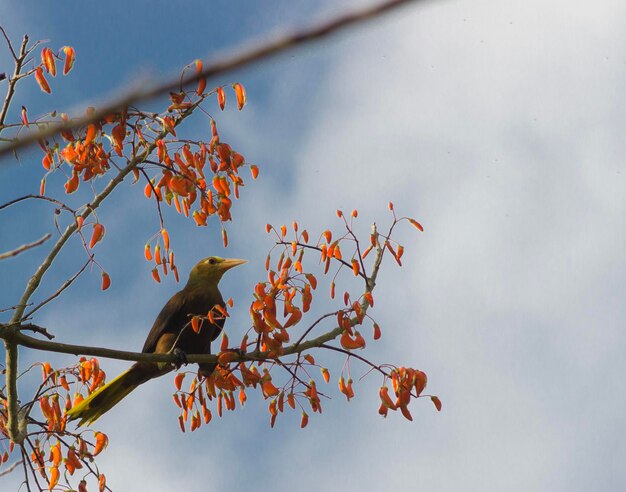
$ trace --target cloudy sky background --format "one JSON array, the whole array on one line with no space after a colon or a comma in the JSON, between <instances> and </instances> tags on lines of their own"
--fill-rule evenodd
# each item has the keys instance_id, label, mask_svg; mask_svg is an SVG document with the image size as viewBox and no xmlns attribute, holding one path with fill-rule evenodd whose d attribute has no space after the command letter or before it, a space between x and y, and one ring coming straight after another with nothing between
<instances>
[{"instance_id":1,"label":"cloudy sky background","mask_svg":"<svg viewBox=\"0 0 626 492\"><path fill-rule=\"evenodd\" d=\"M394 414L384 421L377 415L379 379L374 374L355 385L357 398L348 404L332 385L323 416L314 416L305 430L299 430L299 414L283 416L271 431L265 403L253 397L246 407L189 435L178 431L170 376L143 386L97 423L112 441L99 462L113 490L291 489L312 490L621 490L626 482L625 356L626 212L625 142L626 12L618 2L533 2L441 1L406 8L366 26L215 81L212 85L240 81L247 87L249 104L241 114L231 105L217 116L221 136L261 168L261 178L242 193L230 231L231 246L224 251L215 222L207 230L167 215L180 270L186 272L202 255L217 254L250 259L250 264L228 273L221 290L237 302L229 326L234 340L250 325L246 310L254 283L263 278L263 262L270 243L263 230L265 223L290 223L294 218L314 232L337 223L334 209L359 209L360 231L388 219L387 201L424 224L424 235L408 227L398 233L406 248L404 269L388 263L381 275L373 314L383 327L383 338L366 351L373 359L421 368L429 375L429 390L442 398L444 409L438 414L427 399L412 404L414 423ZM26 103L32 116L50 109L80 111L136 83L174 73L183 65L287 25L301 26L361 2L313 3L304 1L155 3L146 1L124 4L5 2L0 5L0 22L16 40L27 31L33 39L49 38L51 47L74 45L79 58L71 78L53 81L52 97L26 84L14 109ZM100 274L87 275L36 319L63 341L138 350L160 306L177 288L171 280L156 286L142 257L143 244L158 228L152 206L138 189L119 194L99 214L108 234L96 253L114 281L110 291L99 292ZM51 209L31 203L21 209L0 212L0 251L34 239L52 228ZM0 184L2 202L39 189L41 152L22 153L21 164L5 159ZM49 245L0 264L2 307L13 305ZM78 246L64 254L42 284L42 293L51 292L81 265ZM125 368L127 363L101 360L110 377ZM0 478L1 490L16 490L20 475ZM21 350L23 368L41 355ZM56 366L74 363L72 356L49 357ZM6 52L0 52L0 71L10 71ZM188 134L202 136L208 129L199 122Z\"/></svg>"}]
</instances>

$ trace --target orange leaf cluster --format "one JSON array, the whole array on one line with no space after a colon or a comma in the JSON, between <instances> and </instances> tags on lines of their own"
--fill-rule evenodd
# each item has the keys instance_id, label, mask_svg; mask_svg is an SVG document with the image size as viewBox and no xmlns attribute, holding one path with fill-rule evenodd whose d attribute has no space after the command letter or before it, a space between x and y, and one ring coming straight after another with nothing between
<instances>
[{"instance_id":1,"label":"orange leaf cluster","mask_svg":"<svg viewBox=\"0 0 626 492\"><path fill-rule=\"evenodd\" d=\"M394 369L391 373L391 377L392 385L395 396L395 401L389 396L389 388L384 384L380 389L379 395L381 399L381 405L379 409L379 413L386 417L389 409L394 410L399 409L405 418L411 421L412 417L408 407L411 398L418 398L426 387L427 383L427 375L423 372L412 368L402 367Z\"/></svg>"}]
</instances>

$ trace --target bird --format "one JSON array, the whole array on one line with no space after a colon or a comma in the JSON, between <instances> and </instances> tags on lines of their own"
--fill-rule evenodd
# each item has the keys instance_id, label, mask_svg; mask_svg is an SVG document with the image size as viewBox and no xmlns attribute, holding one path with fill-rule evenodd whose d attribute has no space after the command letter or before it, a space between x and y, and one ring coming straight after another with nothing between
<instances>
[{"instance_id":1,"label":"bird","mask_svg":"<svg viewBox=\"0 0 626 492\"><path fill-rule=\"evenodd\" d=\"M192 269L187 282L183 289L172 296L159 313L145 341L142 353L174 353L177 359L176 368L186 362L186 354L210 354L210 344L219 336L224 324L224 318L214 318L212 323L206 318L202 323L197 334L191 327L192 316L205 316L216 306L225 306L218 284L225 272L234 267L246 263L244 259L228 259L212 256L199 261ZM174 366L170 363L137 362L126 371L94 392L67 412L68 421L80 419L78 427L92 424L141 384L172 371ZM199 363L199 376L209 377L217 365L212 363Z\"/></svg>"}]
</instances>

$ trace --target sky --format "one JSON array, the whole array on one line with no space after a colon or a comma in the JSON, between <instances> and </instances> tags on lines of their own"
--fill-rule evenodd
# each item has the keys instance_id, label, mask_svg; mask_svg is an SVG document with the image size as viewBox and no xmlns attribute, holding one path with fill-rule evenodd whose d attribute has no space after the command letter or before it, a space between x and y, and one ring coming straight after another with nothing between
<instances>
[{"instance_id":1,"label":"sky","mask_svg":"<svg viewBox=\"0 0 626 492\"><path fill-rule=\"evenodd\" d=\"M384 420L377 414L379 378L370 374L355 386L357 397L348 404L332 382L323 415L312 417L306 430L299 430L299 414L284 415L271 430L265 401L252 397L245 407L190 434L178 431L170 376L145 384L97 423L111 443L98 460L113 490L251 490L384 490L487 491L622 490L626 484L625 350L626 228L625 116L626 112L626 12L617 1L579 2L498 2L451 0L413 5L363 26L214 81L213 85L239 81L247 88L249 104L239 113L231 103L223 113L215 112L222 137L262 169L259 179L244 190L229 228L231 245L224 251L216 222L201 229L167 214L181 273L207 254L247 258L250 264L227 273L220 290L236 300L229 326L234 340L250 326L247 309L254 283L264 278L263 262L271 243L263 231L266 221L277 225L295 220L312 231L341 227L333 211L359 209L358 231L367 234L370 222L388 222L387 202L425 225L423 235L406 226L397 237L406 247L403 269L389 261L381 272L372 314L380 323L384 336L363 353L376 360L420 368L429 375L429 392L440 396L444 408L439 414L426 398L412 404L413 423L394 413ZM50 39L50 47L75 46L78 58L71 78L55 80L52 97L27 84L15 108L27 103L30 115L56 109L79 112L137 84L169 76L197 57L205 59L288 26L301 26L364 2L203 2L108 4L69 1L59 4L11 1L0 4L0 22L15 39L27 31L33 39ZM138 351L161 304L178 289L171 280L158 285L149 279L150 266L142 260L144 243L159 228L152 208L139 189L122 192L99 213L108 233L97 254L114 281L110 290L102 294L98 271L85 276L36 319L63 341ZM0 251L31 241L52 228L51 210L36 203L0 213ZM41 153L35 150L2 162L1 202L39 189ZM49 245L0 264L2 306L13 306ZM41 286L49 293L80 266L76 246L64 254ZM128 367L127 362L100 360L110 377ZM0 478L1 490L16 490L21 478L16 473ZM342 361L319 353L335 377ZM41 354L21 350L22 368L39 359ZM71 365L72 356L50 355L52 365ZM7 67L7 54L0 49L0 64ZM199 123L190 134L209 131Z\"/></svg>"}]
</instances>

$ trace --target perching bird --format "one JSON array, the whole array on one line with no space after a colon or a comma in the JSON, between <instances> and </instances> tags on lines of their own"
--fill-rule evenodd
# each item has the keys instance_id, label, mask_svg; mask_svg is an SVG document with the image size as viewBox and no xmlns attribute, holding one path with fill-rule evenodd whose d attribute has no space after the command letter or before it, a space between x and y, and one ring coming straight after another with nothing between
<instances>
[{"instance_id":1,"label":"perching bird","mask_svg":"<svg viewBox=\"0 0 626 492\"><path fill-rule=\"evenodd\" d=\"M193 315L206 316L215 305L224 306L223 298L218 288L218 284L224 273L231 268L243 264L246 260L209 257L195 265L184 288L173 296L164 306L155 321L142 349L143 353L176 353L182 362L186 360L185 354L210 354L210 343L217 338L223 327L224 319L215 319L214 325L205 319L198 334L193 331L190 322ZM172 365L168 363L137 362L128 370L93 393L79 404L70 409L67 413L69 420L81 419L79 425L91 424L142 383L172 371ZM208 376L214 371L215 364L199 364L201 375Z\"/></svg>"}]
</instances>

